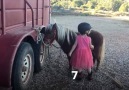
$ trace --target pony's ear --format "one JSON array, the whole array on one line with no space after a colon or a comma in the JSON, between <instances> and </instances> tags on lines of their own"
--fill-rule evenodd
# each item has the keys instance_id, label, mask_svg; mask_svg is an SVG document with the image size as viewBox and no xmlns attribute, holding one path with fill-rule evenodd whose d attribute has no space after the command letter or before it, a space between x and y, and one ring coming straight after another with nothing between
<instances>
[{"instance_id":1,"label":"pony's ear","mask_svg":"<svg viewBox=\"0 0 129 90\"><path fill-rule=\"evenodd\" d=\"M40 32L41 33L45 34L45 27L43 27Z\"/></svg>"},{"instance_id":2,"label":"pony's ear","mask_svg":"<svg viewBox=\"0 0 129 90\"><path fill-rule=\"evenodd\" d=\"M57 24L56 23L54 24L53 25L52 29L55 30L57 29Z\"/></svg>"}]
</instances>

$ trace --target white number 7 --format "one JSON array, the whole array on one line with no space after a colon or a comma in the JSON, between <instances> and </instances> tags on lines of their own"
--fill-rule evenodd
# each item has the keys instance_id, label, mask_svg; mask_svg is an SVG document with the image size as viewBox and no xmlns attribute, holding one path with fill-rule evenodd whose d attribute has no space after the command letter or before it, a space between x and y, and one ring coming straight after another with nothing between
<instances>
[{"instance_id":1,"label":"white number 7","mask_svg":"<svg viewBox=\"0 0 129 90\"><path fill-rule=\"evenodd\" d=\"M75 73L73 79L75 79L77 75L78 71L72 71L72 73Z\"/></svg>"}]
</instances>

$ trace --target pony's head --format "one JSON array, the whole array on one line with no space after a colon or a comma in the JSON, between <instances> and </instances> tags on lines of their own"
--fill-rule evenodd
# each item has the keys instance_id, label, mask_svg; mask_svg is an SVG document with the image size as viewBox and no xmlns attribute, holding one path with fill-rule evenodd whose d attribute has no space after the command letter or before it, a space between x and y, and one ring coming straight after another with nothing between
<instances>
[{"instance_id":1,"label":"pony's head","mask_svg":"<svg viewBox=\"0 0 129 90\"><path fill-rule=\"evenodd\" d=\"M49 24L49 25L44 28L46 29L42 29L41 32L43 35L44 33L44 42L47 43L51 44L55 39L56 38L57 30L56 31L57 27L56 23L54 24Z\"/></svg>"}]
</instances>

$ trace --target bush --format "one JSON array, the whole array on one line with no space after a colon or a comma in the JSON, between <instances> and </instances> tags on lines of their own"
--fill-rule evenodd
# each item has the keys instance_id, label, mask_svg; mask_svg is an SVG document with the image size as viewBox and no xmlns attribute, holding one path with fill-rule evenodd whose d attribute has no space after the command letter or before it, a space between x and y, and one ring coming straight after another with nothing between
<instances>
[{"instance_id":1,"label":"bush","mask_svg":"<svg viewBox=\"0 0 129 90\"><path fill-rule=\"evenodd\" d=\"M75 8L69 8L69 10L75 10Z\"/></svg>"},{"instance_id":2,"label":"bush","mask_svg":"<svg viewBox=\"0 0 129 90\"><path fill-rule=\"evenodd\" d=\"M82 13L82 16L87 16L91 15L91 12L86 12Z\"/></svg>"},{"instance_id":3,"label":"bush","mask_svg":"<svg viewBox=\"0 0 129 90\"><path fill-rule=\"evenodd\" d=\"M87 5L81 5L81 8L88 8Z\"/></svg>"},{"instance_id":4,"label":"bush","mask_svg":"<svg viewBox=\"0 0 129 90\"><path fill-rule=\"evenodd\" d=\"M88 7L86 5L85 3L85 5L81 5L81 7L80 7L82 10L83 11L87 10Z\"/></svg>"},{"instance_id":5,"label":"bush","mask_svg":"<svg viewBox=\"0 0 129 90\"><path fill-rule=\"evenodd\" d=\"M58 10L64 7L60 6L62 5L56 6L58 5L54 5L52 8L56 10Z\"/></svg>"},{"instance_id":6,"label":"bush","mask_svg":"<svg viewBox=\"0 0 129 90\"><path fill-rule=\"evenodd\" d=\"M96 5L98 6L94 9L97 10L105 10L106 12L106 8L100 5Z\"/></svg>"},{"instance_id":7,"label":"bush","mask_svg":"<svg viewBox=\"0 0 129 90\"><path fill-rule=\"evenodd\" d=\"M97 5L98 4L94 1L88 1L87 4L86 4L89 9L94 9Z\"/></svg>"}]
</instances>

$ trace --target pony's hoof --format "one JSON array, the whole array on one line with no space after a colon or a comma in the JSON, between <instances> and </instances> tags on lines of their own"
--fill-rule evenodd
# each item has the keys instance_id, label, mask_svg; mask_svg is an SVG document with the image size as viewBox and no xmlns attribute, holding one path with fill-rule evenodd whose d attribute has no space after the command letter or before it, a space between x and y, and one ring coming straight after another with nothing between
<instances>
[{"instance_id":1,"label":"pony's hoof","mask_svg":"<svg viewBox=\"0 0 129 90\"><path fill-rule=\"evenodd\" d=\"M71 66L70 68L69 66L68 71L71 72L72 70Z\"/></svg>"},{"instance_id":2,"label":"pony's hoof","mask_svg":"<svg viewBox=\"0 0 129 90\"><path fill-rule=\"evenodd\" d=\"M72 77L72 73L70 72L72 72L69 68L68 71L68 77Z\"/></svg>"},{"instance_id":3,"label":"pony's hoof","mask_svg":"<svg viewBox=\"0 0 129 90\"><path fill-rule=\"evenodd\" d=\"M68 73L68 77L71 77L69 78L73 77L71 73Z\"/></svg>"},{"instance_id":4,"label":"pony's hoof","mask_svg":"<svg viewBox=\"0 0 129 90\"><path fill-rule=\"evenodd\" d=\"M87 77L88 82L89 81L93 80L93 78L91 77Z\"/></svg>"},{"instance_id":5,"label":"pony's hoof","mask_svg":"<svg viewBox=\"0 0 129 90\"><path fill-rule=\"evenodd\" d=\"M95 71L96 72L100 69L96 68Z\"/></svg>"}]
</instances>

